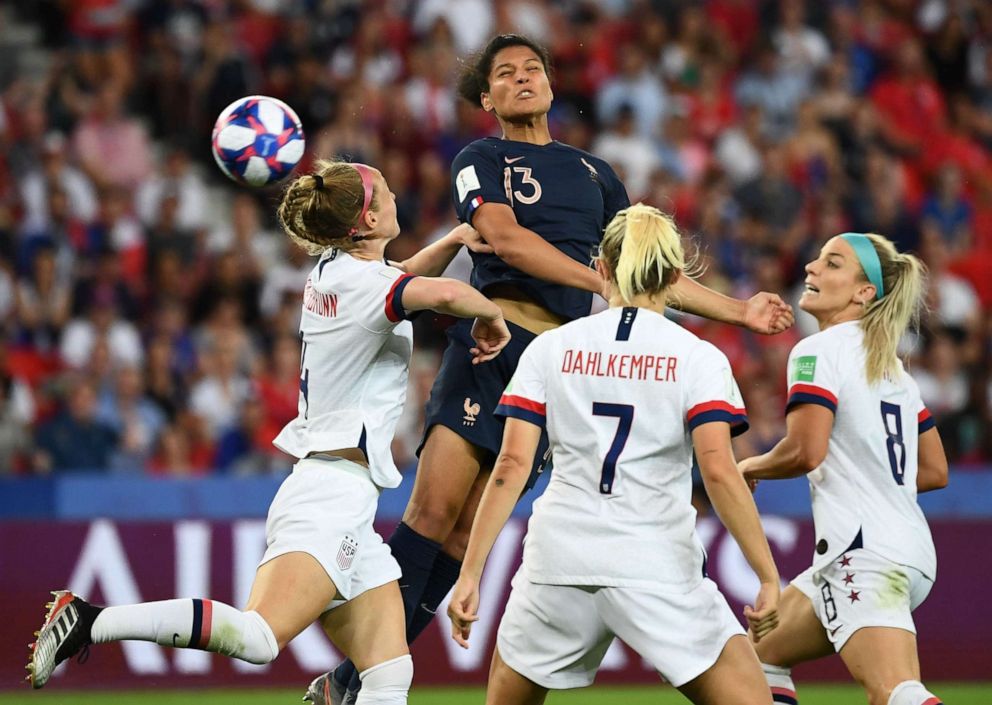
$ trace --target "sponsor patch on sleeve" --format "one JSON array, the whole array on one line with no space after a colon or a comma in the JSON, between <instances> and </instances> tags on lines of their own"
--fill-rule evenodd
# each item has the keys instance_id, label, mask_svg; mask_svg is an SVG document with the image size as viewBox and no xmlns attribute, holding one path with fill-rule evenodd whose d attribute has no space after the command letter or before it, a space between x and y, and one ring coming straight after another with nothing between
<instances>
[{"instance_id":1,"label":"sponsor patch on sleeve","mask_svg":"<svg viewBox=\"0 0 992 705\"><path fill-rule=\"evenodd\" d=\"M456 177L456 185L458 194L459 202L463 202L471 191L478 190L482 188L474 165L468 165L459 171Z\"/></svg>"},{"instance_id":2,"label":"sponsor patch on sleeve","mask_svg":"<svg viewBox=\"0 0 992 705\"><path fill-rule=\"evenodd\" d=\"M814 382L817 356L801 356L794 359L791 378L791 382Z\"/></svg>"}]
</instances>

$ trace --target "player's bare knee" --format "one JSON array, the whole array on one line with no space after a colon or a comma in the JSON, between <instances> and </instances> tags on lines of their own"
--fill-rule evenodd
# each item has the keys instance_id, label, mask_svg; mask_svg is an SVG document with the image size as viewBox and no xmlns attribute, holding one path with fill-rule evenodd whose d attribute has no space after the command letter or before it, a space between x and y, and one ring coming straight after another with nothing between
<instances>
[{"instance_id":1,"label":"player's bare knee","mask_svg":"<svg viewBox=\"0 0 992 705\"><path fill-rule=\"evenodd\" d=\"M432 540L440 542L445 542L454 527L461 510L461 505L436 496L425 502L415 502L412 498L408 505L403 521L407 526L418 534Z\"/></svg>"}]
</instances>

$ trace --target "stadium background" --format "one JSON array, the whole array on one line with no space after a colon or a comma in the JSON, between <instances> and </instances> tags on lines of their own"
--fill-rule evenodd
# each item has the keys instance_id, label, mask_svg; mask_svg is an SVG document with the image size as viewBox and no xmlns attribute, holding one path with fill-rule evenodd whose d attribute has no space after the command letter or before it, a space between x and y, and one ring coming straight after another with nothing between
<instances>
[{"instance_id":1,"label":"stadium background","mask_svg":"<svg viewBox=\"0 0 992 705\"><path fill-rule=\"evenodd\" d=\"M973 569L992 550L992 334L992 5L981 0L690 1L382 0L9 0L0 5L0 622L0 691L17 686L22 655L47 589L70 585L98 599L151 599L194 594L239 602L259 554L260 518L289 461L269 444L277 429L296 413L299 297L311 261L278 234L273 217L278 190L250 191L226 182L209 159L209 135L214 117L230 100L253 93L273 94L295 107L308 134L308 160L339 154L380 166L396 194L403 234L389 254L400 259L452 227L448 166L462 145L494 131L494 121L453 97L458 61L496 31L523 31L550 46L556 64L552 135L611 161L632 196L668 210L701 247L707 285L743 298L760 289L798 297L804 263L827 237L848 230L881 232L924 257L931 269L930 313L904 349L953 462L951 486L923 500L939 546L941 579L919 616L924 676L931 679L990 679L992 617ZM286 654L267 672L240 670L219 657L106 647L55 688L84 687L298 684L336 657L319 635ZM691 318L683 321L728 353L746 398L752 427L737 449L742 456L766 449L783 431L784 364L793 342L812 331L812 319L801 314L795 331L769 339ZM398 463L408 467L406 489L384 495L381 529L387 533L403 508L426 394L435 373L448 319L426 316L420 318L407 407L393 448ZM799 571L811 553L808 498L802 480L762 486L757 496L785 576ZM482 682L488 654L459 655L444 643L441 625L416 648L418 683ZM737 606L749 583L738 552L705 517L718 578ZM652 674L621 648L602 674L603 682L653 682ZM497 562L491 601L506 587L527 507L521 507ZM843 677L836 660L807 669L800 679ZM461 258L451 271L464 277L468 264Z\"/></svg>"}]
</instances>

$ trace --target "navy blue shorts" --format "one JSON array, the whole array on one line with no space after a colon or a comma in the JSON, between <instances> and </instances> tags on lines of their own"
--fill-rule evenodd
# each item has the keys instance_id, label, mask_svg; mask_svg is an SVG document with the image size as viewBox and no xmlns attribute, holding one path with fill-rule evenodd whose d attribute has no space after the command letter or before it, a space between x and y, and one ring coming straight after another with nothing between
<instances>
[{"instance_id":1,"label":"navy blue shorts","mask_svg":"<svg viewBox=\"0 0 992 705\"><path fill-rule=\"evenodd\" d=\"M426 406L424 436L417 450L418 457L432 426L439 425L447 427L472 444L490 453L490 464L495 461L502 443L504 420L493 413L505 388L509 382L526 347L536 336L531 332L507 321L512 337L508 344L495 359L474 366L469 350L476 345L470 336L473 319L461 319L447 330L448 344ZM547 434L543 430L526 490L532 488L544 468L548 446Z\"/></svg>"}]
</instances>

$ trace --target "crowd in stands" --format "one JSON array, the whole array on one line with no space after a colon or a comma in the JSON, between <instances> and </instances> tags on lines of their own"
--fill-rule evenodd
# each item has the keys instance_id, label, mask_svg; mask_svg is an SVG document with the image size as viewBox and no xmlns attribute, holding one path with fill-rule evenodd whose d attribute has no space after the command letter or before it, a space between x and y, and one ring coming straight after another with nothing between
<instances>
[{"instance_id":1,"label":"crowd in stands","mask_svg":"<svg viewBox=\"0 0 992 705\"><path fill-rule=\"evenodd\" d=\"M399 260L453 226L448 165L464 144L495 131L493 119L454 96L458 63L496 31L524 32L549 46L555 62L552 135L612 162L632 197L668 210L700 249L705 284L742 298L764 289L798 300L806 263L827 238L844 231L876 231L921 254L931 269L930 306L919 335L904 343L917 381L955 463L982 464L992 459L992 4L982 0L272 0L12 0L5 18L36 31L31 63L0 46L0 433L0 474L54 473L77 470L178 475L286 470L291 460L271 447L271 438L297 410L300 296L312 260L279 233L273 217L279 189L252 191L226 181L210 160L209 137L215 116L234 99L255 93L279 96L298 111L309 141L302 171L313 158L341 155L381 167L395 194L403 233L390 255ZM768 339L725 325L690 319L689 325L729 355L744 393L752 423L738 452L766 451L783 433L785 365L792 344L812 331L813 319L799 313L795 330ZM409 463L420 436L421 409L436 370L447 320L426 315L419 320L408 404L394 449L398 463Z\"/></svg>"}]
</instances>

